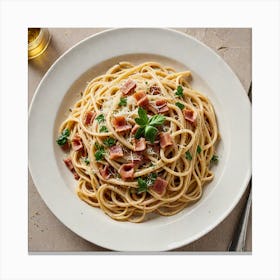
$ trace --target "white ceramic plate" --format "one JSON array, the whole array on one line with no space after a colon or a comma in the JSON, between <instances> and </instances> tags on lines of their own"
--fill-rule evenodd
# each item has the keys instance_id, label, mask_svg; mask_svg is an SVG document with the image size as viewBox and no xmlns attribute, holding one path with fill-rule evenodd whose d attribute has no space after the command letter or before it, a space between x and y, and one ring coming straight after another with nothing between
<instances>
[{"instance_id":1,"label":"white ceramic plate","mask_svg":"<svg viewBox=\"0 0 280 280\"><path fill-rule=\"evenodd\" d=\"M187 244L201 237L215 227L230 213L241 197L248 183L251 173L251 107L247 96L239 80L223 60L208 47L191 37L181 33L165 29L130 28L109 30L88 38L77 44L57 60L46 74L39 85L31 104L29 115L29 167L36 186L42 198L59 220L74 232L85 239L96 244L113 250L128 251L159 251L170 250ZM205 187L203 196L200 201L176 215L171 217L157 217L141 224L135 224L127 222L118 222L111 219L100 210L89 206L77 197L74 190L76 182L70 172L66 169L62 160L63 155L61 150L55 143L59 123L65 118L68 108L78 97L79 91L96 75L100 74L120 60L129 60L135 63L147 60L156 60L162 63L174 66L179 70L183 68L191 70L193 74L193 81L192 86L210 97L216 110L220 132L222 139L218 147L219 163L215 168L215 179Z\"/></svg>"}]
</instances>

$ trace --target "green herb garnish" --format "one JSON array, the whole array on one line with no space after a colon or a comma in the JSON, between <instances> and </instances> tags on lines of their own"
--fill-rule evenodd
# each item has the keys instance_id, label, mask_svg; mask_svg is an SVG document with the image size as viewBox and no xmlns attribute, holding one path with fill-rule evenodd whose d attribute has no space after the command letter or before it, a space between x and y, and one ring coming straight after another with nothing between
<instances>
[{"instance_id":1,"label":"green herb garnish","mask_svg":"<svg viewBox=\"0 0 280 280\"><path fill-rule=\"evenodd\" d=\"M88 165L90 162L91 161L87 158L89 157L84 157L83 159L86 164Z\"/></svg>"},{"instance_id":2,"label":"green herb garnish","mask_svg":"<svg viewBox=\"0 0 280 280\"><path fill-rule=\"evenodd\" d=\"M110 138L106 138L103 142L105 146L109 147L113 146L116 142L117 141L113 138L109 137Z\"/></svg>"},{"instance_id":3,"label":"green herb garnish","mask_svg":"<svg viewBox=\"0 0 280 280\"><path fill-rule=\"evenodd\" d=\"M108 132L108 130L106 126L101 126L101 129L100 127L99 132Z\"/></svg>"},{"instance_id":4,"label":"green herb garnish","mask_svg":"<svg viewBox=\"0 0 280 280\"><path fill-rule=\"evenodd\" d=\"M144 134L145 138L151 142L152 143L154 143L156 136L158 132L158 129L156 127L148 125L148 126L145 127Z\"/></svg>"},{"instance_id":5,"label":"green herb garnish","mask_svg":"<svg viewBox=\"0 0 280 280\"><path fill-rule=\"evenodd\" d=\"M95 142L95 146L94 144L96 150L100 149L102 146L97 142Z\"/></svg>"},{"instance_id":6,"label":"green herb garnish","mask_svg":"<svg viewBox=\"0 0 280 280\"><path fill-rule=\"evenodd\" d=\"M157 174L155 173L151 173L147 177L141 178L140 176L137 180L138 186L139 186L137 190L137 194L139 194L143 192L146 192L149 188L149 187L153 185L157 177Z\"/></svg>"},{"instance_id":7,"label":"green herb garnish","mask_svg":"<svg viewBox=\"0 0 280 280\"><path fill-rule=\"evenodd\" d=\"M150 118L148 123L149 123L150 126L157 126L162 125L166 118L162 115L154 115L154 116Z\"/></svg>"},{"instance_id":8,"label":"green herb garnish","mask_svg":"<svg viewBox=\"0 0 280 280\"><path fill-rule=\"evenodd\" d=\"M105 121L105 118L103 114L98 115L96 118L95 118L98 123L100 124L100 123Z\"/></svg>"},{"instance_id":9,"label":"green herb garnish","mask_svg":"<svg viewBox=\"0 0 280 280\"><path fill-rule=\"evenodd\" d=\"M183 97L183 89L181 85L180 84L177 88L176 93L175 91L175 95L180 96L178 97Z\"/></svg>"},{"instance_id":10,"label":"green herb garnish","mask_svg":"<svg viewBox=\"0 0 280 280\"><path fill-rule=\"evenodd\" d=\"M140 127L137 131L134 138L138 139L143 136L149 141L153 143L155 141L156 135L158 133L158 129L155 127L163 124L166 118L162 115L155 115L149 119L147 115L147 113L143 108L139 107L138 112L139 118L136 118L135 121Z\"/></svg>"},{"instance_id":11,"label":"green herb garnish","mask_svg":"<svg viewBox=\"0 0 280 280\"><path fill-rule=\"evenodd\" d=\"M146 192L148 190L148 186L146 182L146 181L141 178L138 178L137 181L139 188L138 186L137 193L139 194L143 192Z\"/></svg>"},{"instance_id":12,"label":"green herb garnish","mask_svg":"<svg viewBox=\"0 0 280 280\"><path fill-rule=\"evenodd\" d=\"M185 108L185 105L179 102L176 102L175 105L181 109L181 110Z\"/></svg>"},{"instance_id":13,"label":"green herb garnish","mask_svg":"<svg viewBox=\"0 0 280 280\"><path fill-rule=\"evenodd\" d=\"M157 177L157 174L156 173L152 173L150 174L146 177L146 181L148 185L148 186L152 186L154 183Z\"/></svg>"},{"instance_id":14,"label":"green herb garnish","mask_svg":"<svg viewBox=\"0 0 280 280\"><path fill-rule=\"evenodd\" d=\"M192 156L190 152L188 150L185 154L186 159L191 160L192 160Z\"/></svg>"},{"instance_id":15,"label":"green herb garnish","mask_svg":"<svg viewBox=\"0 0 280 280\"><path fill-rule=\"evenodd\" d=\"M198 144L197 149L197 153L200 154L202 150L200 146Z\"/></svg>"},{"instance_id":16,"label":"green herb garnish","mask_svg":"<svg viewBox=\"0 0 280 280\"><path fill-rule=\"evenodd\" d=\"M211 162L217 164L219 160L219 159L217 155L213 155L211 159Z\"/></svg>"},{"instance_id":17,"label":"green herb garnish","mask_svg":"<svg viewBox=\"0 0 280 280\"><path fill-rule=\"evenodd\" d=\"M104 147L100 145L97 143L95 143L96 152L95 153L95 159L98 161L104 158L105 152L105 151Z\"/></svg>"},{"instance_id":18,"label":"green herb garnish","mask_svg":"<svg viewBox=\"0 0 280 280\"><path fill-rule=\"evenodd\" d=\"M70 137L70 133L69 129L67 129L63 130L63 131L56 141L58 145L62 146L66 144L68 140L69 135Z\"/></svg>"},{"instance_id":19,"label":"green herb garnish","mask_svg":"<svg viewBox=\"0 0 280 280\"><path fill-rule=\"evenodd\" d=\"M119 104L117 105L122 106L126 106L127 104L127 98L122 98L121 96Z\"/></svg>"}]
</instances>

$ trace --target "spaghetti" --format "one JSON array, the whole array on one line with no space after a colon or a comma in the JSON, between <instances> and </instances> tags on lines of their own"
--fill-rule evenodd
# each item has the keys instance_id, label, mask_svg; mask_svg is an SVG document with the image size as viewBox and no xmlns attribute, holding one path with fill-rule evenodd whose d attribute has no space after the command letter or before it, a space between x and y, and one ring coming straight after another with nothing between
<instances>
[{"instance_id":1,"label":"spaghetti","mask_svg":"<svg viewBox=\"0 0 280 280\"><path fill-rule=\"evenodd\" d=\"M77 195L84 201L94 207L98 207L113 219L121 221L141 222L147 219L147 214L155 212L161 215L170 216L175 214L201 198L204 184L213 179L214 175L210 169L211 163L219 160L215 154L215 148L218 138L218 129L214 109L208 98L190 87L191 71L179 72L155 62L148 62L135 66L127 62L122 62L110 68L105 74L93 79L84 90L81 97L73 107L69 117L60 125L57 142L67 152L68 157L63 160L78 181L77 188Z\"/></svg>"}]
</instances>

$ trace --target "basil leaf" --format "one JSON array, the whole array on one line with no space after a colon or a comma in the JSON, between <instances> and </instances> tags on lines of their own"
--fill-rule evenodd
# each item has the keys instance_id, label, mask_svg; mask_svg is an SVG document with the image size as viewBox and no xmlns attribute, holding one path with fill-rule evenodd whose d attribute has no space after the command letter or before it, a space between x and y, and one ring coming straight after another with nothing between
<instances>
[{"instance_id":1,"label":"basil leaf","mask_svg":"<svg viewBox=\"0 0 280 280\"><path fill-rule=\"evenodd\" d=\"M145 137L145 138L151 142L152 143L154 143L158 129L154 127L149 125L150 126L146 126L145 129L145 133L144 131Z\"/></svg>"},{"instance_id":2,"label":"basil leaf","mask_svg":"<svg viewBox=\"0 0 280 280\"><path fill-rule=\"evenodd\" d=\"M149 125L152 126L158 126L163 124L166 118L164 117L166 116L160 115L154 115L149 121Z\"/></svg>"},{"instance_id":3,"label":"basil leaf","mask_svg":"<svg viewBox=\"0 0 280 280\"><path fill-rule=\"evenodd\" d=\"M137 118L135 118L135 121L138 125L142 126L146 125L146 123L143 119Z\"/></svg>"},{"instance_id":4,"label":"basil leaf","mask_svg":"<svg viewBox=\"0 0 280 280\"><path fill-rule=\"evenodd\" d=\"M137 132L136 130L135 138L138 139L142 137L144 135L145 127L141 127L139 128L138 128Z\"/></svg>"},{"instance_id":5,"label":"basil leaf","mask_svg":"<svg viewBox=\"0 0 280 280\"><path fill-rule=\"evenodd\" d=\"M145 110L141 107L139 107L138 110L138 114L140 118L141 119L142 119L145 124L147 124L149 120L147 114L146 110Z\"/></svg>"},{"instance_id":6,"label":"basil leaf","mask_svg":"<svg viewBox=\"0 0 280 280\"><path fill-rule=\"evenodd\" d=\"M161 115L155 115L149 119L147 115L147 113L143 108L139 107L138 112L139 118L136 118L135 121L140 127L137 131L134 138L139 139L143 134L145 138L153 143L156 137L156 135L158 131L156 127L157 126L162 125L166 119L165 116Z\"/></svg>"}]
</instances>

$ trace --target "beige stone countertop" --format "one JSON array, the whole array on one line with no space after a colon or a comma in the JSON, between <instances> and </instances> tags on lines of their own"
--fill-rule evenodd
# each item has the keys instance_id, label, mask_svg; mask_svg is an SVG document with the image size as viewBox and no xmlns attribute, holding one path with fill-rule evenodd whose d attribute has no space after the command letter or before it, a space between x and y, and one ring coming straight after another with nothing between
<instances>
[{"instance_id":1,"label":"beige stone countertop","mask_svg":"<svg viewBox=\"0 0 280 280\"><path fill-rule=\"evenodd\" d=\"M58 220L47 207L39 195L31 177L29 173L28 196L28 249L30 253L35 252L86 252L109 251L83 239L71 231ZM248 94L251 89L251 29L243 28L176 28L176 30L186 33L196 38L206 44L222 57L237 75ZM81 40L100 31L105 30L105 28L50 28L49 31L52 37L50 45L44 54L40 58L29 61L28 66L28 99L29 105L39 83L46 72L56 59L72 46ZM191 243L173 251L198 252L226 252L240 219L242 211L246 203L249 187L246 191L237 205L226 219L206 235ZM251 212L250 214L245 251L252 252L252 233Z\"/></svg>"}]
</instances>

